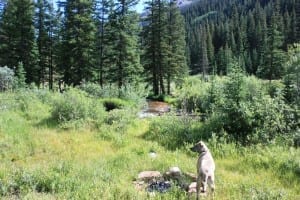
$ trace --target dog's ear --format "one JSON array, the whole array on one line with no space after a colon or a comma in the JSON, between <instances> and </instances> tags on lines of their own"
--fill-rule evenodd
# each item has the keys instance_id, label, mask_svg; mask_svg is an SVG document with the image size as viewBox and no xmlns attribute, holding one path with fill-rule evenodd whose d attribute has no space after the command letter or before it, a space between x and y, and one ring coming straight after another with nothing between
<instances>
[{"instance_id":1,"label":"dog's ear","mask_svg":"<svg viewBox=\"0 0 300 200\"><path fill-rule=\"evenodd\" d=\"M204 142L202 141L200 141L199 144L200 148L201 147L205 146Z\"/></svg>"}]
</instances>

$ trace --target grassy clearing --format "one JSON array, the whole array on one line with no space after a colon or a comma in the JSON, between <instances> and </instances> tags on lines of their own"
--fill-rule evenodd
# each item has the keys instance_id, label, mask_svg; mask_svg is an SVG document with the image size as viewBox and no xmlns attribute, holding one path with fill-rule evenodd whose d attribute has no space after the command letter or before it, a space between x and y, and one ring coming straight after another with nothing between
<instances>
[{"instance_id":1,"label":"grassy clearing","mask_svg":"<svg viewBox=\"0 0 300 200\"><path fill-rule=\"evenodd\" d=\"M188 150L189 144L182 145L180 149L171 149L153 137L149 137L149 130L153 124L150 120L141 120L135 119L128 128L121 127L130 119L123 121L118 120L119 115L123 116L125 111L115 111L105 120L109 122L103 125L98 129L86 127L77 129L65 129L59 128L49 120L51 113L49 104L32 99L33 104L29 103L22 109L7 108L0 110L0 195L2 199L18 198L23 199L131 199L187 199L186 193L175 188L169 193L150 197L145 191L139 192L135 190L132 182L140 171L149 170L158 170L163 172L172 166L179 166L183 171L195 173L197 156ZM216 159L217 168L216 173L216 199L288 199L293 200L300 199L300 150L286 147L268 146L258 146L250 148L238 147L232 144L222 144L210 139L209 145ZM155 151L158 156L154 160L148 156L150 151Z\"/></svg>"}]
</instances>

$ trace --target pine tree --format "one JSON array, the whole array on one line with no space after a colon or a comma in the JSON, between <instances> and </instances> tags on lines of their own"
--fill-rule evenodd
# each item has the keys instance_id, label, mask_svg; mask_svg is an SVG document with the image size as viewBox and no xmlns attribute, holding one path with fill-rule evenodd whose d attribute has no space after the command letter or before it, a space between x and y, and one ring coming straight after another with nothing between
<instances>
[{"instance_id":1,"label":"pine tree","mask_svg":"<svg viewBox=\"0 0 300 200\"><path fill-rule=\"evenodd\" d=\"M213 69L214 63L215 62L214 55L215 57L214 52L214 46L213 44L212 33L211 29L208 24L207 27L207 34L206 32L207 38L207 45L206 43L207 47L207 54L210 68ZM234 44L232 41L232 45Z\"/></svg>"},{"instance_id":2,"label":"pine tree","mask_svg":"<svg viewBox=\"0 0 300 200\"><path fill-rule=\"evenodd\" d=\"M187 63L185 55L186 47L185 39L184 23L183 19L178 10L172 2L167 3L167 2L159 0L154 0L148 3L148 16L144 19L143 36L142 45L144 48L143 61L144 69L148 82L152 84L153 94L157 95L170 93L170 86L171 82L180 80L187 72ZM167 91L165 87L165 86L167 86Z\"/></svg>"},{"instance_id":3,"label":"pine tree","mask_svg":"<svg viewBox=\"0 0 300 200\"><path fill-rule=\"evenodd\" d=\"M300 106L300 44L293 44L295 45L291 46L288 52L288 56L289 56L287 64L286 62L287 68L287 72L284 77L285 89L285 96L286 100L290 103L293 103L299 106Z\"/></svg>"},{"instance_id":4,"label":"pine tree","mask_svg":"<svg viewBox=\"0 0 300 200\"><path fill-rule=\"evenodd\" d=\"M207 75L209 66L209 64L207 52L207 41L206 43L207 39L206 30L204 30L206 29L202 30L200 35L201 37L199 57L200 57L200 63L199 63L203 76L203 77Z\"/></svg>"},{"instance_id":5,"label":"pine tree","mask_svg":"<svg viewBox=\"0 0 300 200\"><path fill-rule=\"evenodd\" d=\"M268 35L267 42L268 48L266 52L265 63L259 67L259 73L260 77L265 78L269 80L278 79L282 77L284 71L285 53L282 49L283 45L283 35L281 31L281 19L279 15L279 9L278 4L279 4L278 0L277 0L275 4L274 5L274 9L271 18L270 26L268 31Z\"/></svg>"},{"instance_id":6,"label":"pine tree","mask_svg":"<svg viewBox=\"0 0 300 200\"><path fill-rule=\"evenodd\" d=\"M109 63L107 59L108 59L107 51L109 34L108 35L109 30L106 30L108 23L108 16L110 15L110 11L112 12L113 7L112 9L113 2L110 0L96 0L95 3L95 14L94 12L97 30L96 37L96 70L98 74L98 80L101 87L103 87L107 75L107 71L108 67L106 63Z\"/></svg>"},{"instance_id":7,"label":"pine tree","mask_svg":"<svg viewBox=\"0 0 300 200\"><path fill-rule=\"evenodd\" d=\"M140 57L138 41L138 35L139 31L138 22L138 16L136 12L129 10L134 4L135 6L136 1L128 1L122 0L117 2L114 6L112 11L110 14L107 29L110 35L109 40L109 52L108 50L109 61L108 62L110 66L109 72L111 74L109 78L112 83L117 83L119 89L120 89L130 83L134 83L137 81L138 75L142 72L142 68L140 64Z\"/></svg>"},{"instance_id":8,"label":"pine tree","mask_svg":"<svg viewBox=\"0 0 300 200\"><path fill-rule=\"evenodd\" d=\"M178 84L186 74L187 75L188 70L186 56L186 48L184 23L184 19L176 5L173 1L169 1L168 16L167 18L168 22L167 26L168 32L168 47L169 51L168 51L166 67L167 87L167 94L171 93L170 85L171 87L171 81L176 81Z\"/></svg>"},{"instance_id":9,"label":"pine tree","mask_svg":"<svg viewBox=\"0 0 300 200\"><path fill-rule=\"evenodd\" d=\"M38 53L39 57L38 68L38 84L40 84L44 87L45 82L49 82L49 88L52 89L53 85L53 45L54 41L53 40L53 36L55 21L54 15L55 15L53 7L48 0L38 0L36 6L37 7L36 16L37 41Z\"/></svg>"},{"instance_id":10,"label":"pine tree","mask_svg":"<svg viewBox=\"0 0 300 200\"><path fill-rule=\"evenodd\" d=\"M33 24L34 4L32 0L8 0L6 5L4 11L0 26L0 66L6 66L17 69L19 61L23 63L26 74L26 82L29 83L33 82L38 83L36 66L37 62L36 58L37 54L37 51L34 39L34 28Z\"/></svg>"},{"instance_id":11,"label":"pine tree","mask_svg":"<svg viewBox=\"0 0 300 200\"><path fill-rule=\"evenodd\" d=\"M26 73L24 69L23 64L24 63L20 62L19 61L16 73L17 80L17 84L16 82L18 88L24 88L26 85Z\"/></svg>"},{"instance_id":12,"label":"pine tree","mask_svg":"<svg viewBox=\"0 0 300 200\"><path fill-rule=\"evenodd\" d=\"M296 22L297 26L296 25L297 29L296 27L297 31L297 41L300 41L300 1L298 0L296 0L295 4L295 8L296 18L297 24Z\"/></svg>"},{"instance_id":13,"label":"pine tree","mask_svg":"<svg viewBox=\"0 0 300 200\"><path fill-rule=\"evenodd\" d=\"M95 46L96 34L96 30L94 21L92 17L93 11L93 2L85 0L68 0L65 5L64 12L65 17L63 27L62 36L62 40L60 58L60 68L63 74L63 78L66 84L71 85L78 85L85 81L89 81L93 80L93 71L95 64L94 52Z\"/></svg>"},{"instance_id":14,"label":"pine tree","mask_svg":"<svg viewBox=\"0 0 300 200\"><path fill-rule=\"evenodd\" d=\"M283 48L286 52L288 48L288 44L290 43L291 25L292 21L291 20L290 15L286 7L283 20L283 27L284 25L283 34L284 39L283 44Z\"/></svg>"},{"instance_id":15,"label":"pine tree","mask_svg":"<svg viewBox=\"0 0 300 200\"><path fill-rule=\"evenodd\" d=\"M289 42L289 43L293 43L293 42L297 41L297 18L295 8L295 4L294 2L292 9L291 21L290 26Z\"/></svg>"},{"instance_id":16,"label":"pine tree","mask_svg":"<svg viewBox=\"0 0 300 200\"><path fill-rule=\"evenodd\" d=\"M163 67L163 63L165 59L163 61L163 44L168 42L164 36L168 35L167 31L164 25L166 17L166 5L160 0L153 0L147 3L149 8L145 11L149 13L143 22L145 25L143 28L143 37L142 46L144 47L143 62L145 73L147 77L147 81L152 84L153 92L154 95L165 94L163 79L163 71L164 73Z\"/></svg>"}]
</instances>

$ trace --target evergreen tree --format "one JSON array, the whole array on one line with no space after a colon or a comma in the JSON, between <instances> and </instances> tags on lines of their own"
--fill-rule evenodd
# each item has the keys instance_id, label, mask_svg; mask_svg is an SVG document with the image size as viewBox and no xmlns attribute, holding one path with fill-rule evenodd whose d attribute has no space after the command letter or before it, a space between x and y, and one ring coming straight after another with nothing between
<instances>
[{"instance_id":1,"label":"evergreen tree","mask_svg":"<svg viewBox=\"0 0 300 200\"><path fill-rule=\"evenodd\" d=\"M288 53L289 57L287 64L287 72L284 77L285 89L285 96L286 100L290 103L293 103L299 106L300 106L300 44L293 44L295 45L291 46Z\"/></svg>"},{"instance_id":2,"label":"evergreen tree","mask_svg":"<svg viewBox=\"0 0 300 200\"><path fill-rule=\"evenodd\" d=\"M62 40L59 65L63 75L64 82L69 85L78 85L82 83L82 81L89 81L93 80L93 69L95 65L95 60L94 55L96 35L96 30L94 21L92 17L93 11L93 2L88 0L68 0L65 5L64 12L64 21L62 35Z\"/></svg>"},{"instance_id":3,"label":"evergreen tree","mask_svg":"<svg viewBox=\"0 0 300 200\"><path fill-rule=\"evenodd\" d=\"M162 48L164 43L168 42L164 36L168 35L164 25L167 22L163 19L166 19L166 4L160 0L152 0L151 2L147 2L147 8L146 12L149 12L148 16L144 19L143 23L144 25L142 46L144 47L143 62L145 73L147 77L147 81L152 84L153 92L154 95L164 94L165 92L163 81L163 63L165 59L163 61L163 50Z\"/></svg>"},{"instance_id":4,"label":"evergreen tree","mask_svg":"<svg viewBox=\"0 0 300 200\"><path fill-rule=\"evenodd\" d=\"M152 84L153 94L156 95L170 93L170 85L172 81L180 80L187 72L187 63L185 55L186 47L185 39L184 23L183 19L178 10L172 2L168 3L160 0L155 0L148 2L147 12L149 13L143 22L145 25L143 31L143 38L142 45L144 48L143 63L148 82ZM167 90L166 92L165 86L167 86Z\"/></svg>"},{"instance_id":5,"label":"evergreen tree","mask_svg":"<svg viewBox=\"0 0 300 200\"><path fill-rule=\"evenodd\" d=\"M110 12L109 20L107 28L109 33L109 47L108 55L109 59L108 63L110 66L109 70L110 76L109 78L111 82L116 83L120 89L125 86L129 83L133 83L137 81L138 76L142 72L142 68L140 64L140 57L138 41L139 26L138 25L138 16L136 12L130 10L130 8L136 4L136 1L121 0L116 2L111 13Z\"/></svg>"},{"instance_id":6,"label":"evergreen tree","mask_svg":"<svg viewBox=\"0 0 300 200\"><path fill-rule=\"evenodd\" d=\"M33 27L34 4L32 0L8 0L6 5L4 11L0 26L0 66L6 66L17 69L19 61L23 63L26 74L26 82L29 83L33 82L38 83L36 66L37 62L36 58L37 54L37 51L34 38L34 25Z\"/></svg>"},{"instance_id":7,"label":"evergreen tree","mask_svg":"<svg viewBox=\"0 0 300 200\"><path fill-rule=\"evenodd\" d=\"M267 42L268 48L266 52L265 62L263 66L262 64L259 69L259 75L263 78L265 78L269 80L278 79L282 77L284 72L285 53L282 49L283 43L283 35L281 31L281 20L279 14L278 0L277 0L275 4L274 3L275 9L274 7L273 13L271 17L270 28L269 26Z\"/></svg>"},{"instance_id":8,"label":"evergreen tree","mask_svg":"<svg viewBox=\"0 0 300 200\"><path fill-rule=\"evenodd\" d=\"M106 65L108 56L107 53L108 44L109 32L110 31L106 30L108 23L108 17L112 11L113 7L113 2L110 0L96 0L95 3L95 14L94 12L97 30L96 35L96 70L98 74L98 78L100 86L103 87L107 74L107 70L108 66Z\"/></svg>"},{"instance_id":9,"label":"evergreen tree","mask_svg":"<svg viewBox=\"0 0 300 200\"><path fill-rule=\"evenodd\" d=\"M295 4L293 4L292 11L291 20L290 27L289 42L288 40L289 44L290 44L296 41L297 41L297 18L295 8Z\"/></svg>"},{"instance_id":10,"label":"evergreen tree","mask_svg":"<svg viewBox=\"0 0 300 200\"><path fill-rule=\"evenodd\" d=\"M298 0L296 0L295 4L295 8L296 18L297 24L296 22L297 26L296 25L297 29L296 27L297 31L297 41L300 41L300 1Z\"/></svg>"},{"instance_id":11,"label":"evergreen tree","mask_svg":"<svg viewBox=\"0 0 300 200\"><path fill-rule=\"evenodd\" d=\"M212 69L214 65L215 60L214 57L215 56L214 53L214 48L211 30L208 24L207 26L207 34L206 32L207 37L206 39L207 45L206 43L207 47L207 54L210 68Z\"/></svg>"},{"instance_id":12,"label":"evergreen tree","mask_svg":"<svg viewBox=\"0 0 300 200\"><path fill-rule=\"evenodd\" d=\"M206 76L208 71L209 65L209 64L207 52L207 41L206 43L207 39L206 30L202 30L200 34L201 38L201 41L199 50L200 50L199 54L200 60L200 64L199 64L204 78L205 74Z\"/></svg>"},{"instance_id":13,"label":"evergreen tree","mask_svg":"<svg viewBox=\"0 0 300 200\"><path fill-rule=\"evenodd\" d=\"M19 61L16 73L17 80L16 81L17 83L16 84L18 88L24 88L26 85L26 73L24 69L23 64L24 63L20 62Z\"/></svg>"},{"instance_id":14,"label":"evergreen tree","mask_svg":"<svg viewBox=\"0 0 300 200\"><path fill-rule=\"evenodd\" d=\"M37 41L38 53L39 57L38 68L38 84L42 84L44 87L45 82L49 82L49 88L52 89L53 81L53 45L54 43L53 38L55 22L55 15L53 7L48 0L38 0L36 6L37 7L36 16Z\"/></svg>"},{"instance_id":15,"label":"evergreen tree","mask_svg":"<svg viewBox=\"0 0 300 200\"><path fill-rule=\"evenodd\" d=\"M186 58L186 47L184 23L184 19L176 5L173 1L170 0L168 10L168 19L167 17L168 22L167 26L168 30L168 45L169 51L168 51L166 67L167 85L167 93L169 94L171 93L170 89L171 81L176 81L178 84L182 78L187 74L188 70Z\"/></svg>"}]
</instances>

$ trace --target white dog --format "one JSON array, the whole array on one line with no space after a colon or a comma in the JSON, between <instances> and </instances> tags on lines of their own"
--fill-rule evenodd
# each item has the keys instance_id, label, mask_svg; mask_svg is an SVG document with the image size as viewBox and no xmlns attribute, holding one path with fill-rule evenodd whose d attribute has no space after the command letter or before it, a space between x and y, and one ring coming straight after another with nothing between
<instances>
[{"instance_id":1,"label":"white dog","mask_svg":"<svg viewBox=\"0 0 300 200\"><path fill-rule=\"evenodd\" d=\"M213 193L215 188L214 182L214 178L215 164L212 156L208 148L204 143L205 142L199 141L195 146L191 148L191 151L199 153L199 156L197 164L197 174L198 172L197 181L197 200L199 199L200 192L200 188L202 185L202 190L201 192L205 193L207 188L207 184L209 185Z\"/></svg>"}]
</instances>

